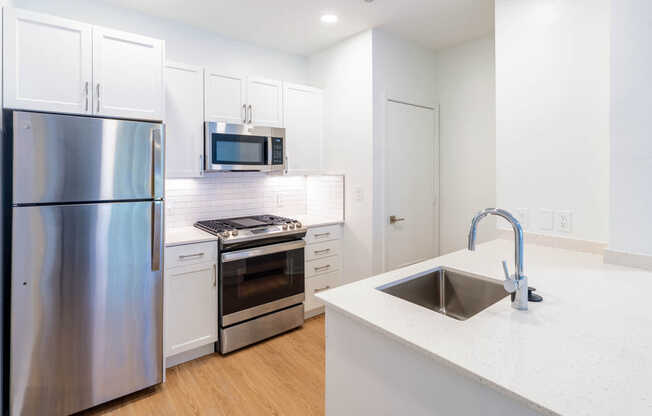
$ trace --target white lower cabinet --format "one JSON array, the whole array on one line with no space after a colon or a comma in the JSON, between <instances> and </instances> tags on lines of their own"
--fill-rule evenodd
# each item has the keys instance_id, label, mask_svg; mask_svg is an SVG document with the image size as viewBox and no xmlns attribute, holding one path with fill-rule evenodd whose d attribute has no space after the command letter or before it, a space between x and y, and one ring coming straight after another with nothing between
<instances>
[{"instance_id":1,"label":"white lower cabinet","mask_svg":"<svg viewBox=\"0 0 652 416\"><path fill-rule=\"evenodd\" d=\"M164 312L165 340L164 344L165 356L169 357L205 346L216 342L218 338L218 311L217 264L216 250L206 251L204 247L208 244L216 245L218 243L204 243L166 248L166 258L190 258L195 259L190 264L182 265L176 261L175 267L170 267L165 270ZM197 261L198 257L195 251L203 253L201 261Z\"/></svg>"},{"instance_id":2,"label":"white lower cabinet","mask_svg":"<svg viewBox=\"0 0 652 416\"><path fill-rule=\"evenodd\" d=\"M341 275L340 239L341 233L341 225L331 225L329 226L309 228L306 236L305 259L305 295L304 308L306 318L314 316L323 311L323 302L314 295L340 285Z\"/></svg>"}]
</instances>

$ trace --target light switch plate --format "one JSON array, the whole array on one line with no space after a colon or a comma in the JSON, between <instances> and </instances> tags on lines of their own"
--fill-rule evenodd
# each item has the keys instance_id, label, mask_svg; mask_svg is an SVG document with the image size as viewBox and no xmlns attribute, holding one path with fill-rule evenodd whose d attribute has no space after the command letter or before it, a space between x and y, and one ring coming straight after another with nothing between
<instances>
[{"instance_id":1,"label":"light switch plate","mask_svg":"<svg viewBox=\"0 0 652 416\"><path fill-rule=\"evenodd\" d=\"M573 215L572 211L565 210L556 211L555 220L555 231L565 233L572 233L572 223Z\"/></svg>"},{"instance_id":2,"label":"light switch plate","mask_svg":"<svg viewBox=\"0 0 652 416\"><path fill-rule=\"evenodd\" d=\"M539 229L545 231L553 231L554 227L554 214L553 210L547 209L540 209L539 216Z\"/></svg>"}]
</instances>

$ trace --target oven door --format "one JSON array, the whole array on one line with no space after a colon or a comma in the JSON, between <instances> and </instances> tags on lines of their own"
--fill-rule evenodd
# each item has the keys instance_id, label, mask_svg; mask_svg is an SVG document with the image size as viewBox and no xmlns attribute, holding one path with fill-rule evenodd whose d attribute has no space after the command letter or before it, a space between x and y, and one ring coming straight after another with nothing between
<instances>
[{"instance_id":1,"label":"oven door","mask_svg":"<svg viewBox=\"0 0 652 416\"><path fill-rule=\"evenodd\" d=\"M271 312L301 303L304 299L304 252L305 242L301 240L288 242L223 253L221 257L220 289L221 326L224 327Z\"/></svg>"}]
</instances>

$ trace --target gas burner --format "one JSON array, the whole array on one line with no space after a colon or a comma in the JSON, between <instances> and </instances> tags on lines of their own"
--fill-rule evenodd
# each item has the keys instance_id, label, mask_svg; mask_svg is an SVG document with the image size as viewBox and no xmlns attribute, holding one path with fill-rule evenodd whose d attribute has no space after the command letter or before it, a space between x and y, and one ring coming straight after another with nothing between
<instances>
[{"instance_id":1,"label":"gas burner","mask_svg":"<svg viewBox=\"0 0 652 416\"><path fill-rule=\"evenodd\" d=\"M260 215L254 216L202 221L196 222L194 226L217 236L224 242L232 243L286 235L305 233L306 230L300 222L292 219L273 215Z\"/></svg>"}]
</instances>

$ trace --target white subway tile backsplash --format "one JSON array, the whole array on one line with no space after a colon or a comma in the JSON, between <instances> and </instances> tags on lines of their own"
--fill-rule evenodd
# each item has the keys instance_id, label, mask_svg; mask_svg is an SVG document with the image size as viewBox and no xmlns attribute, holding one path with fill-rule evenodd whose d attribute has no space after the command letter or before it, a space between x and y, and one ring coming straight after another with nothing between
<instances>
[{"instance_id":1,"label":"white subway tile backsplash","mask_svg":"<svg viewBox=\"0 0 652 416\"><path fill-rule=\"evenodd\" d=\"M201 220L273 213L286 216L299 215L310 215L343 218L343 198L344 181L343 176L272 176L260 173L225 173L221 174L209 174L202 178L190 179L166 179L166 226L172 228L192 225L197 221Z\"/></svg>"}]
</instances>

